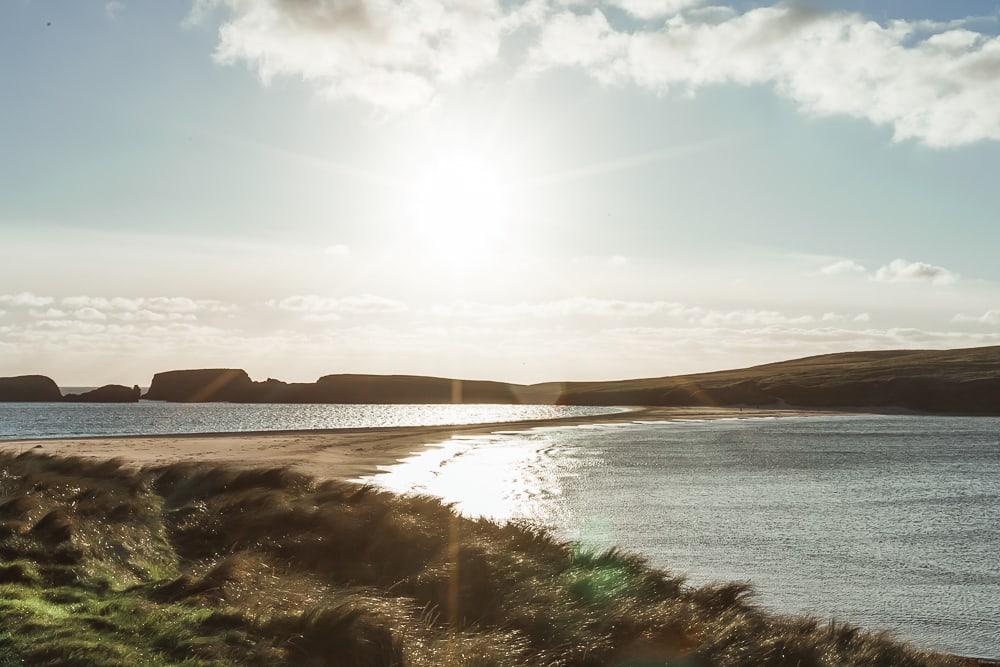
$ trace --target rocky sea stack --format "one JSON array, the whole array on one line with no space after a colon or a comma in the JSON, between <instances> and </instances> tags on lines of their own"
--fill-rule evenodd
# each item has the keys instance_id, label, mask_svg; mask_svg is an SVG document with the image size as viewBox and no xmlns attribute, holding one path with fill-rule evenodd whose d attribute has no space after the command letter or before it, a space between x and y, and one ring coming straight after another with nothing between
<instances>
[{"instance_id":1,"label":"rocky sea stack","mask_svg":"<svg viewBox=\"0 0 1000 667\"><path fill-rule=\"evenodd\" d=\"M0 378L0 402L42 402L59 401L63 398L60 391L53 379L40 375L27 375L21 376Z\"/></svg>"},{"instance_id":2,"label":"rocky sea stack","mask_svg":"<svg viewBox=\"0 0 1000 667\"><path fill-rule=\"evenodd\" d=\"M138 386L128 387L120 385L106 385L96 389L78 394L68 394L64 396L62 400L68 402L111 403L123 403L138 402L142 393Z\"/></svg>"},{"instance_id":3,"label":"rocky sea stack","mask_svg":"<svg viewBox=\"0 0 1000 667\"><path fill-rule=\"evenodd\" d=\"M156 373L153 378L149 389L144 398L151 400L179 402L251 402L254 384L246 372L240 369L201 369L197 370L179 370Z\"/></svg>"}]
</instances>

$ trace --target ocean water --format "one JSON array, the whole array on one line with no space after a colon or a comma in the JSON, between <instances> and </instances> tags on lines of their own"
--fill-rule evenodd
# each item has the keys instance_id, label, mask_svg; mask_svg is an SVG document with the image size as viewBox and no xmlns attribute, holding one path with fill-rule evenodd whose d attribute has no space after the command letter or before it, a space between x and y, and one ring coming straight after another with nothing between
<instances>
[{"instance_id":1,"label":"ocean water","mask_svg":"<svg viewBox=\"0 0 1000 667\"><path fill-rule=\"evenodd\" d=\"M618 545L645 555L655 564L688 576L693 583L721 580L750 581L757 589L759 603L777 611L815 614L886 630L923 646L978 657L1000 658L1000 418L846 416L608 425L536 429L526 432L455 438L415 456L366 480L390 490L438 495L468 515L535 521L555 528L560 535L598 547Z\"/></svg>"},{"instance_id":2,"label":"ocean water","mask_svg":"<svg viewBox=\"0 0 1000 667\"><path fill-rule=\"evenodd\" d=\"M348 405L232 404L227 403L183 404L142 401L128 404L37 403L0 403L0 440L86 436L231 432L463 424L513 421L607 414L622 409L566 406L503 405Z\"/></svg>"}]
</instances>

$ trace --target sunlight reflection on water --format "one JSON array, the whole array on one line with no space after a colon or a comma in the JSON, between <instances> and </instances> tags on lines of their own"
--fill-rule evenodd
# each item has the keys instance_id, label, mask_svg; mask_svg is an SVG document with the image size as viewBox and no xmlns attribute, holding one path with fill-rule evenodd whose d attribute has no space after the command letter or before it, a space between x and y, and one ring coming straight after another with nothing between
<instances>
[{"instance_id":1,"label":"sunlight reflection on water","mask_svg":"<svg viewBox=\"0 0 1000 667\"><path fill-rule=\"evenodd\" d=\"M522 519L548 524L560 518L558 499L562 491L562 477L572 472L577 463L573 450L561 447L540 428L514 435L499 433L488 436L456 437L387 468L386 472L361 480L391 491L432 495L452 504L464 515L490 518L499 521Z\"/></svg>"},{"instance_id":2,"label":"sunlight reflection on water","mask_svg":"<svg viewBox=\"0 0 1000 667\"><path fill-rule=\"evenodd\" d=\"M577 406L475 404L258 404L202 403L187 404L141 401L126 404L50 403L0 403L0 440L14 439L117 435L141 435L324 429L467 424L547 419L615 413L628 408Z\"/></svg>"}]
</instances>

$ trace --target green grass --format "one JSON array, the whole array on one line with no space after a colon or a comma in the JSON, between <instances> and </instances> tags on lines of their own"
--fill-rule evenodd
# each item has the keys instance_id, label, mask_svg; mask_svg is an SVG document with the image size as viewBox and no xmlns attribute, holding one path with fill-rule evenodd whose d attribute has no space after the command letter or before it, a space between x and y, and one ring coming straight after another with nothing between
<instances>
[{"instance_id":1,"label":"green grass","mask_svg":"<svg viewBox=\"0 0 1000 667\"><path fill-rule=\"evenodd\" d=\"M188 464L134 471L117 464L27 455L0 455L0 665L152 665L523 666L866 665L932 666L958 664L954 659L925 653L881 635L822 620L774 616L755 607L750 589L738 583L696 588L624 551L594 552L554 540L537 528L461 518L433 499L396 496L352 485L318 481L282 469L246 470Z\"/></svg>"}]
</instances>

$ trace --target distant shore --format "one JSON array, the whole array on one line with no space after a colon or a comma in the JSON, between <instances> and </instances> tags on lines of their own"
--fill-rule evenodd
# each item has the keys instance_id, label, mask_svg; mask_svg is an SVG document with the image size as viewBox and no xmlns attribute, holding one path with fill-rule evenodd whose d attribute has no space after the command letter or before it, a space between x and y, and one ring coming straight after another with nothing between
<instances>
[{"instance_id":1,"label":"distant shore","mask_svg":"<svg viewBox=\"0 0 1000 667\"><path fill-rule=\"evenodd\" d=\"M75 437L70 438L0 441L0 450L16 452L30 450L54 455L101 459L117 458L133 466L161 465L189 461L257 467L288 467L322 479L352 480L375 473L420 451L426 446L442 442L459 435L481 435L504 431L521 431L534 428L627 422L806 416L845 413L841 412L739 408L680 408L646 407L616 413L548 419L438 426L348 428L344 429L131 436Z\"/></svg>"}]
</instances>

